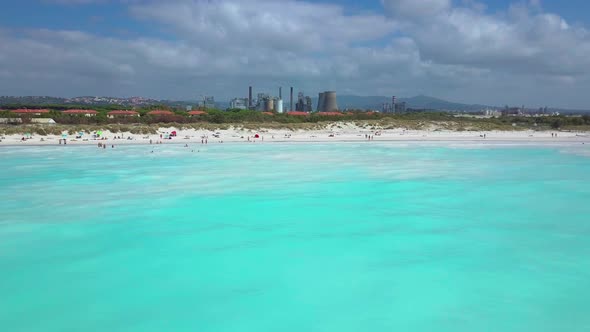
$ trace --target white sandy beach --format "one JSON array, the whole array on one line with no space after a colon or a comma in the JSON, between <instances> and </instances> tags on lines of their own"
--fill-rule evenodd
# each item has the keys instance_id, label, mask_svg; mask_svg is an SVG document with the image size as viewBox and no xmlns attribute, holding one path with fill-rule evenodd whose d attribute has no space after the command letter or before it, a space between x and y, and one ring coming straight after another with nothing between
<instances>
[{"instance_id":1,"label":"white sandy beach","mask_svg":"<svg viewBox=\"0 0 590 332\"><path fill-rule=\"evenodd\" d=\"M495 141L536 142L555 142L590 143L590 133L580 132L536 131L455 131L433 130L377 129L362 128L350 123L335 123L322 130L306 130L270 129L251 130L233 127L229 129L219 130L178 129L173 127L161 128L158 134L143 135L126 132L113 133L108 131L103 131L103 139L96 139L90 134L86 134L79 138L74 135L67 135L67 145L96 145L100 142L111 145L136 144L147 144L161 142L165 144L200 144L205 140L209 144L244 142L265 142L359 142L368 141L367 135L373 136L372 141L442 141L475 142ZM24 135L7 135L0 137L0 146L29 145L58 145L62 136L56 135L35 135L23 141ZM176 130L177 136L170 139L165 139L166 135ZM254 137L258 134L259 138Z\"/></svg>"}]
</instances>

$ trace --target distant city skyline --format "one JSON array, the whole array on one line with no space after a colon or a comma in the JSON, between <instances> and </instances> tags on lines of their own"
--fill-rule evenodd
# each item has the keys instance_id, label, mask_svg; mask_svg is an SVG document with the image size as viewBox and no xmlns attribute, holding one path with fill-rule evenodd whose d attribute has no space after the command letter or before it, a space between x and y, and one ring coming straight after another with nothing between
<instances>
[{"instance_id":1,"label":"distant city skyline","mask_svg":"<svg viewBox=\"0 0 590 332\"><path fill-rule=\"evenodd\" d=\"M319 92L334 90L340 95L377 96L406 96L427 95L462 103L492 105L520 105L590 110L590 102L585 95L590 88L590 19L585 15L590 9L588 1L574 0L563 3L534 0L453 1L449 0L371 0L360 3L350 0L238 0L173 0L169 1L127 0L13 0L4 5L0 17L0 95L73 97L88 95L127 97L132 96L174 100L196 100L203 96L212 96L221 101L248 97L248 86L254 86L254 93L277 94L279 86L290 87L316 98Z\"/></svg>"}]
</instances>

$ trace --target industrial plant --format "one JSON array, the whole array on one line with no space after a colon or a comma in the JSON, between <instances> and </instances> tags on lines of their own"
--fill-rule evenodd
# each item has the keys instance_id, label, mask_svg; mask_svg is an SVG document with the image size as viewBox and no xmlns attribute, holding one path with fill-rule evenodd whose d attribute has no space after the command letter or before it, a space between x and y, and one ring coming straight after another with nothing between
<instances>
[{"instance_id":1,"label":"industrial plant","mask_svg":"<svg viewBox=\"0 0 590 332\"><path fill-rule=\"evenodd\" d=\"M312 98L303 92L298 92L296 102L294 99L294 88L290 86L289 97L289 102L286 106L282 94L282 87L278 87L278 96L273 96L266 93L257 93L255 98L254 96L253 86L250 86L248 92L248 98L233 98L230 102L229 109L255 110L263 112L274 112L279 113L296 111L310 113L314 112ZM319 100L315 111L320 112L335 112L339 110L337 103L335 91L326 91L319 94Z\"/></svg>"},{"instance_id":2,"label":"industrial plant","mask_svg":"<svg viewBox=\"0 0 590 332\"><path fill-rule=\"evenodd\" d=\"M396 96L392 96L391 103L384 103L382 109L382 113L402 113L406 112L406 102L404 102L398 103L396 100Z\"/></svg>"},{"instance_id":3,"label":"industrial plant","mask_svg":"<svg viewBox=\"0 0 590 332\"><path fill-rule=\"evenodd\" d=\"M282 87L279 87L278 92L278 97L272 96L266 93L259 93L256 95L256 99L254 99L253 94L253 87L250 85L247 98L235 98L230 101L230 109L244 109L255 110L263 112L269 112L284 113L284 103L282 93ZM290 99L291 97L290 109L292 109L293 101L293 89L291 86L291 92Z\"/></svg>"},{"instance_id":4,"label":"industrial plant","mask_svg":"<svg viewBox=\"0 0 590 332\"><path fill-rule=\"evenodd\" d=\"M274 96L265 92L260 92L255 95L252 86L249 86L248 94L248 98L233 98L229 104L229 109L252 110L266 112L285 113L283 112L326 113L342 112L338 105L336 91L325 91L318 94L316 106L314 105L311 97L302 91L298 92L295 100L294 97L294 88L290 87L288 104L283 98L282 87L278 87L278 96ZM374 111L384 113L404 113L407 111L406 102L398 102L396 96L392 96L390 102L383 103L381 109L373 109Z\"/></svg>"}]
</instances>

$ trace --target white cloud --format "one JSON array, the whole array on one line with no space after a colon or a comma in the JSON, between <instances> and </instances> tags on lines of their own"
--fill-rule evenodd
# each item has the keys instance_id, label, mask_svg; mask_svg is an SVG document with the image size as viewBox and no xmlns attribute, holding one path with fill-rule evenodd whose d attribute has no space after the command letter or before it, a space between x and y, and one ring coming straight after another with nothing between
<instances>
[{"instance_id":1,"label":"white cloud","mask_svg":"<svg viewBox=\"0 0 590 332\"><path fill-rule=\"evenodd\" d=\"M428 19L433 17L433 16L445 13L451 6L451 0L381 0L384 6L393 16L401 18L412 19Z\"/></svg>"},{"instance_id":2,"label":"white cloud","mask_svg":"<svg viewBox=\"0 0 590 332\"><path fill-rule=\"evenodd\" d=\"M556 14L544 12L540 3L521 3L494 14L486 13L486 6L475 0L452 1L446 0L382 0L386 13L348 14L341 6L290 0L210 0L138 1L128 0L131 18L156 29L172 38L154 37L125 38L105 37L86 32L39 29L29 31L25 34L0 30L0 78L0 90L7 94L84 95L88 94L133 95L179 99L194 98L200 94L214 94L219 100L246 94L247 85L254 85L256 90L274 91L278 85L292 85L311 94L328 88L346 93L408 96L421 93L471 103L557 105L575 107L588 107L583 95L590 86L590 35L586 29L570 24Z\"/></svg>"},{"instance_id":3,"label":"white cloud","mask_svg":"<svg viewBox=\"0 0 590 332\"><path fill-rule=\"evenodd\" d=\"M527 74L540 74L562 76L588 75L590 60L590 41L588 31L582 28L573 28L562 18L554 14L540 12L540 3L534 3L534 7L520 4L514 5L503 15L488 15L472 8L461 7L445 8L446 12L442 15L433 16L418 23L407 21L404 32L415 39L424 58L431 60L435 63L461 65ZM391 0L389 6L407 6L414 11L414 5L398 0Z\"/></svg>"},{"instance_id":4,"label":"white cloud","mask_svg":"<svg viewBox=\"0 0 590 332\"><path fill-rule=\"evenodd\" d=\"M228 49L239 49L259 47L277 50L288 50L299 53L322 51L345 47L352 42L360 42L383 37L393 32L396 25L381 15L344 15L342 7L326 4L315 4L290 0L275 1L271 0L229 0L225 1L212 0L208 1L187 1L159 2L132 6L131 11L137 18L152 22L155 21L170 27L186 39L198 42L201 46L224 52Z\"/></svg>"}]
</instances>

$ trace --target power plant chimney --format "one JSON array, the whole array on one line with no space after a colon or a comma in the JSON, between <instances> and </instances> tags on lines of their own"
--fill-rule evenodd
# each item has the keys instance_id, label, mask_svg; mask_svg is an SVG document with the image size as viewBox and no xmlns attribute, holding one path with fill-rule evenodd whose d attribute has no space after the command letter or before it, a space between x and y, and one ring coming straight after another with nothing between
<instances>
[{"instance_id":1,"label":"power plant chimney","mask_svg":"<svg viewBox=\"0 0 590 332\"><path fill-rule=\"evenodd\" d=\"M293 111L293 87L290 87L290 111Z\"/></svg>"},{"instance_id":2,"label":"power plant chimney","mask_svg":"<svg viewBox=\"0 0 590 332\"><path fill-rule=\"evenodd\" d=\"M329 112L338 111L338 109L336 97L336 92L334 91L326 91L325 93L324 91L323 111L325 112Z\"/></svg>"},{"instance_id":3,"label":"power plant chimney","mask_svg":"<svg viewBox=\"0 0 590 332\"><path fill-rule=\"evenodd\" d=\"M252 86L249 86L249 90L248 105L248 109L251 109L252 107Z\"/></svg>"},{"instance_id":4,"label":"power plant chimney","mask_svg":"<svg viewBox=\"0 0 590 332\"><path fill-rule=\"evenodd\" d=\"M282 87L279 87L279 99L282 99Z\"/></svg>"}]
</instances>

